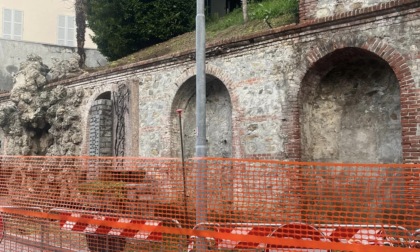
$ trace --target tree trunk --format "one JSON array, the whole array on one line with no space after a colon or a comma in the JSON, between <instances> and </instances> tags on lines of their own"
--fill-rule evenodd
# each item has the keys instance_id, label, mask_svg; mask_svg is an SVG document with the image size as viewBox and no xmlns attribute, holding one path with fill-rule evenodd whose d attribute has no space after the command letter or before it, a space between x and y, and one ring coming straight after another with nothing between
<instances>
[{"instance_id":1,"label":"tree trunk","mask_svg":"<svg viewBox=\"0 0 420 252\"><path fill-rule=\"evenodd\" d=\"M80 57L79 62L79 67L81 68L85 66L86 55L85 53L84 46L85 42L86 24L86 12L87 0L76 0L75 3L76 26L76 32L77 48L77 52Z\"/></svg>"},{"instance_id":2,"label":"tree trunk","mask_svg":"<svg viewBox=\"0 0 420 252\"><path fill-rule=\"evenodd\" d=\"M242 5L243 17L244 23L248 22L248 17L247 4L247 0L242 0Z\"/></svg>"}]
</instances>

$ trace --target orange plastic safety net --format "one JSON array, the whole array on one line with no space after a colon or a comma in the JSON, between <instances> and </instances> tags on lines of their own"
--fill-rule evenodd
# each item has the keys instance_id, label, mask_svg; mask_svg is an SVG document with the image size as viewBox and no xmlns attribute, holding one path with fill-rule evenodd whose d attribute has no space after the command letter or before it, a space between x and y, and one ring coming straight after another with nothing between
<instances>
[{"instance_id":1,"label":"orange plastic safety net","mask_svg":"<svg viewBox=\"0 0 420 252\"><path fill-rule=\"evenodd\" d=\"M209 158L182 162L177 159L122 158L86 157L22 157L2 156L0 162L0 224L1 236L0 251L128 251L335 251L404 251L420 249L420 245L417 240L420 236L420 165L393 165L331 164Z\"/></svg>"}]
</instances>

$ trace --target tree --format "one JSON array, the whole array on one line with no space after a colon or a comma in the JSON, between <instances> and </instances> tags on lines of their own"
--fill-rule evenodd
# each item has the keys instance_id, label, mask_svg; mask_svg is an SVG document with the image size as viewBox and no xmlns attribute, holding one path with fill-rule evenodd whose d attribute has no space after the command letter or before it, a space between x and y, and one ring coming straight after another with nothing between
<instances>
[{"instance_id":1,"label":"tree","mask_svg":"<svg viewBox=\"0 0 420 252\"><path fill-rule=\"evenodd\" d=\"M245 24L248 20L248 9L247 0L242 0L242 5L243 17Z\"/></svg>"},{"instance_id":2,"label":"tree","mask_svg":"<svg viewBox=\"0 0 420 252\"><path fill-rule=\"evenodd\" d=\"M92 39L97 44L99 51L111 60L115 60L137 51L141 49L166 40L194 29L196 0L87 0L87 17L90 27L95 34Z\"/></svg>"},{"instance_id":3,"label":"tree","mask_svg":"<svg viewBox=\"0 0 420 252\"><path fill-rule=\"evenodd\" d=\"M84 67L86 59L86 56L84 48L85 39L86 27L86 22L87 0L76 0L75 3L76 34L77 48L77 52L80 57L79 62L79 67Z\"/></svg>"}]
</instances>

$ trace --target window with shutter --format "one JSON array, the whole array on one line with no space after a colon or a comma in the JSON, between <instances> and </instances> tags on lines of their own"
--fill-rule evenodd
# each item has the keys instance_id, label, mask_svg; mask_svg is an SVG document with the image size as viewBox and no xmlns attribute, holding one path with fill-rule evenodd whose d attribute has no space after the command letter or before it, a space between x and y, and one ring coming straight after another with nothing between
<instances>
[{"instance_id":1,"label":"window with shutter","mask_svg":"<svg viewBox=\"0 0 420 252\"><path fill-rule=\"evenodd\" d=\"M60 45L65 45L65 32L66 20L65 16L59 16L58 19L58 39L57 43Z\"/></svg>"},{"instance_id":2,"label":"window with shutter","mask_svg":"<svg viewBox=\"0 0 420 252\"><path fill-rule=\"evenodd\" d=\"M57 43L60 45L70 46L74 46L75 36L75 17L73 16L67 16L61 15L59 16L58 17L58 24Z\"/></svg>"},{"instance_id":3,"label":"window with shutter","mask_svg":"<svg viewBox=\"0 0 420 252\"><path fill-rule=\"evenodd\" d=\"M21 40L22 39L23 21L23 12L21 11L16 11L15 9L14 14L14 16L13 21L14 19L13 26L14 26L13 33L13 39L17 40Z\"/></svg>"},{"instance_id":4,"label":"window with shutter","mask_svg":"<svg viewBox=\"0 0 420 252\"><path fill-rule=\"evenodd\" d=\"M3 32L2 37L6 39L8 39L21 40L23 35L23 12L21 11L9 9L3 9Z\"/></svg>"}]
</instances>

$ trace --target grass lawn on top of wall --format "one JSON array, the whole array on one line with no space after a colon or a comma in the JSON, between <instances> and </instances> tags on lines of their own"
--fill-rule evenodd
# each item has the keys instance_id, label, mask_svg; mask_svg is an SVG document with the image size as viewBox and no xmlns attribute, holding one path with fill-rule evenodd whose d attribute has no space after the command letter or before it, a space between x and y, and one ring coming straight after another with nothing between
<instances>
[{"instance_id":1,"label":"grass lawn on top of wall","mask_svg":"<svg viewBox=\"0 0 420 252\"><path fill-rule=\"evenodd\" d=\"M254 33L269 30L278 27L297 22L298 18L298 0L265 0L261 1L250 1L248 8L249 22L243 23L243 16L241 7L222 17L208 17L206 24L206 40L207 44L212 44ZM109 65L102 68L97 68L91 70L94 71L123 65L162 56L182 51L193 50L195 47L195 32L189 32L171 39L165 42L151 46L140 51L115 61L109 63Z\"/></svg>"}]
</instances>

